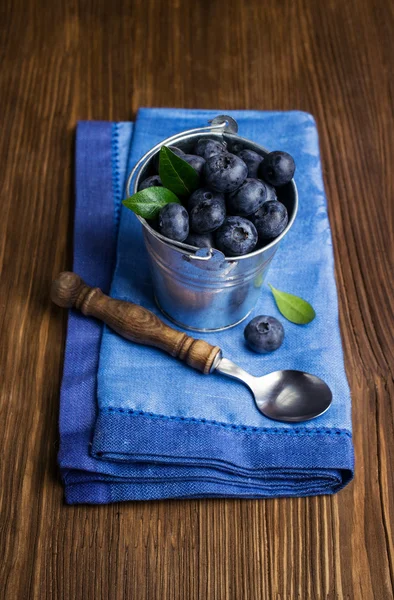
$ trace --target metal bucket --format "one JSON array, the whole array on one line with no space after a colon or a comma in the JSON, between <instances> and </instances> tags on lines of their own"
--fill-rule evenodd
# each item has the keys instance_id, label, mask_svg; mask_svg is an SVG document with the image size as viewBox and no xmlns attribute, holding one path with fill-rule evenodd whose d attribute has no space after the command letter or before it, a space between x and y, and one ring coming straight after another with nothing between
<instances>
[{"instance_id":1,"label":"metal bucket","mask_svg":"<svg viewBox=\"0 0 394 600\"><path fill-rule=\"evenodd\" d=\"M256 305L264 278L281 239L285 236L293 224L298 208L298 198L296 184L292 181L277 190L278 199L286 206L289 216L288 225L281 235L268 245L249 254L238 257L225 257L219 250L206 248L200 249L165 238L151 227L144 218L138 217L142 224L145 244L149 255L155 300L161 311L172 321L182 328L206 332L222 330L236 325L245 319ZM190 154L195 142L202 137L216 138L226 142L230 152L237 145L251 149L263 155L268 153L267 149L237 135L238 125L230 116L218 116L210 122L210 126L187 131L168 138L150 150L136 165L130 175L127 184L127 193L131 195L138 191L139 183L153 172L153 158L163 145L175 145Z\"/></svg>"}]
</instances>

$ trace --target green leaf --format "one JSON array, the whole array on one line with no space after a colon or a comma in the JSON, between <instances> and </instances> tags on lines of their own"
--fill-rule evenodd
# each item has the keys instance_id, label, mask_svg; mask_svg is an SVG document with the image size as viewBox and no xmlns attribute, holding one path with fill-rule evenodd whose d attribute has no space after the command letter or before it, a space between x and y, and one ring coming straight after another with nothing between
<instances>
[{"instance_id":1,"label":"green leaf","mask_svg":"<svg viewBox=\"0 0 394 600\"><path fill-rule=\"evenodd\" d=\"M316 314L312 306L306 301L299 297L276 289L270 284L268 284L273 294L278 308L282 315L290 321L296 324L308 324L315 318Z\"/></svg>"},{"instance_id":2,"label":"green leaf","mask_svg":"<svg viewBox=\"0 0 394 600\"><path fill-rule=\"evenodd\" d=\"M160 149L159 162L159 173L163 186L167 188L180 197L189 195L199 187L199 176L195 169L192 167L185 161L176 155L168 148L164 146Z\"/></svg>"},{"instance_id":3,"label":"green leaf","mask_svg":"<svg viewBox=\"0 0 394 600\"><path fill-rule=\"evenodd\" d=\"M156 217L162 207L169 203L180 203L180 202L176 195L171 191L163 187L156 187L154 186L140 191L123 201L123 205L130 209L136 214L146 219L151 219Z\"/></svg>"}]
</instances>

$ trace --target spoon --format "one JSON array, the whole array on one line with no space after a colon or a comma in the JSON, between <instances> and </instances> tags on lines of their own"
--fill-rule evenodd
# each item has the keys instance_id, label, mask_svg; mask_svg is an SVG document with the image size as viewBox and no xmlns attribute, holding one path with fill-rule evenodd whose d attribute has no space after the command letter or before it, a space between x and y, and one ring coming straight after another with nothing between
<instances>
[{"instance_id":1,"label":"spoon","mask_svg":"<svg viewBox=\"0 0 394 600\"><path fill-rule=\"evenodd\" d=\"M318 417L328 409L332 401L332 393L327 384L316 376L296 370L281 370L259 377L253 376L227 358L223 358L221 349L202 340L197 340L182 332L168 326L150 311L136 304L111 298L102 293L101 289L88 286L76 273L64 272L52 283L51 296L54 303L61 307L79 309L84 315L96 317L120 335L133 342L158 348L181 360L205 374L209 374L215 371L240 381L251 390L258 410L268 418L285 422L298 422L305 421Z\"/></svg>"}]
</instances>

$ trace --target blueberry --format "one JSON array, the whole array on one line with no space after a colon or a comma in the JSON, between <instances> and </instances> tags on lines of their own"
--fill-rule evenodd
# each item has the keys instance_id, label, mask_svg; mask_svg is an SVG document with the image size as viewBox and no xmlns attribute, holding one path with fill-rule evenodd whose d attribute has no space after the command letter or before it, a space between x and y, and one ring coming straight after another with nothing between
<instances>
[{"instance_id":1,"label":"blueberry","mask_svg":"<svg viewBox=\"0 0 394 600\"><path fill-rule=\"evenodd\" d=\"M224 203L218 200L202 200L194 206L190 213L190 228L196 233L206 233L214 231L221 226L225 218L226 214Z\"/></svg>"},{"instance_id":2,"label":"blueberry","mask_svg":"<svg viewBox=\"0 0 394 600\"><path fill-rule=\"evenodd\" d=\"M286 207L280 201L268 201L263 204L259 211L258 217L254 219L254 223L257 230L260 241L266 241L271 240L279 236L287 226L288 220L288 215Z\"/></svg>"},{"instance_id":3,"label":"blueberry","mask_svg":"<svg viewBox=\"0 0 394 600\"><path fill-rule=\"evenodd\" d=\"M207 160L213 156L219 154L226 152L226 145L223 143L217 140L205 138L201 138L197 143L194 150L195 154L200 156Z\"/></svg>"},{"instance_id":4,"label":"blueberry","mask_svg":"<svg viewBox=\"0 0 394 600\"><path fill-rule=\"evenodd\" d=\"M179 148L175 146L169 146L169 149L175 154L179 157L182 157L185 153L184 151Z\"/></svg>"},{"instance_id":5,"label":"blueberry","mask_svg":"<svg viewBox=\"0 0 394 600\"><path fill-rule=\"evenodd\" d=\"M272 201L277 201L277 197L275 188L267 183L263 182L266 187L267 192L267 196L265 202ZM261 206L256 212L251 215L247 217L255 224L256 220L263 216L265 213L265 211L263 211L263 205L261 205Z\"/></svg>"},{"instance_id":6,"label":"blueberry","mask_svg":"<svg viewBox=\"0 0 394 600\"><path fill-rule=\"evenodd\" d=\"M175 146L168 146L169 149L175 154L179 157L183 158L184 152L179 148ZM159 171L159 169L160 151L158 151L154 156L153 160L156 170Z\"/></svg>"},{"instance_id":7,"label":"blueberry","mask_svg":"<svg viewBox=\"0 0 394 600\"><path fill-rule=\"evenodd\" d=\"M185 240L189 233L189 216L186 210L182 205L175 203L169 203L160 210L158 227L161 234L167 238L181 242Z\"/></svg>"},{"instance_id":8,"label":"blueberry","mask_svg":"<svg viewBox=\"0 0 394 600\"><path fill-rule=\"evenodd\" d=\"M189 198L187 203L187 207L189 212L199 203L204 200L217 200L221 202L225 207L225 201L224 194L218 192L212 191L208 188L200 188L195 190Z\"/></svg>"},{"instance_id":9,"label":"blueberry","mask_svg":"<svg viewBox=\"0 0 394 600\"><path fill-rule=\"evenodd\" d=\"M245 328L244 335L246 342L251 349L259 353L269 353L279 348L283 342L284 336L284 329L281 323L274 317L259 315L252 319Z\"/></svg>"},{"instance_id":10,"label":"blueberry","mask_svg":"<svg viewBox=\"0 0 394 600\"><path fill-rule=\"evenodd\" d=\"M244 145L240 142L236 141L233 141L230 139L227 145L227 147L228 151L234 154L238 154L237 155L244 149Z\"/></svg>"},{"instance_id":11,"label":"blueberry","mask_svg":"<svg viewBox=\"0 0 394 600\"><path fill-rule=\"evenodd\" d=\"M247 166L248 170L248 178L258 178L258 170L261 163L265 158L252 150L248 149L245 149L238 152L238 156L244 161Z\"/></svg>"},{"instance_id":12,"label":"blueberry","mask_svg":"<svg viewBox=\"0 0 394 600\"><path fill-rule=\"evenodd\" d=\"M146 189L150 187L162 187L162 183L160 178L159 175L154 175L145 179L140 183L139 187L139 191Z\"/></svg>"},{"instance_id":13,"label":"blueberry","mask_svg":"<svg viewBox=\"0 0 394 600\"><path fill-rule=\"evenodd\" d=\"M267 201L273 201L277 200L277 196L275 188L271 185L265 182L266 187L267 191Z\"/></svg>"},{"instance_id":14,"label":"blueberry","mask_svg":"<svg viewBox=\"0 0 394 600\"><path fill-rule=\"evenodd\" d=\"M260 165L259 172L262 178L270 184L278 187L288 183L293 178L295 170L295 162L291 155L282 151L273 151L268 154Z\"/></svg>"},{"instance_id":15,"label":"blueberry","mask_svg":"<svg viewBox=\"0 0 394 600\"><path fill-rule=\"evenodd\" d=\"M201 248L207 247L208 248L214 248L214 242L213 237L211 233L198 234L191 232L186 239L184 243Z\"/></svg>"},{"instance_id":16,"label":"blueberry","mask_svg":"<svg viewBox=\"0 0 394 600\"><path fill-rule=\"evenodd\" d=\"M246 216L253 214L261 207L266 200L267 196L267 191L265 183L262 181L257 179L247 178L241 186L236 191L229 194L227 201L227 205L230 212L235 215Z\"/></svg>"},{"instance_id":17,"label":"blueberry","mask_svg":"<svg viewBox=\"0 0 394 600\"><path fill-rule=\"evenodd\" d=\"M216 240L216 247L220 250L227 256L240 256L250 253L255 248L258 238L257 232L255 226L248 220L241 217L234 216L226 218L223 224L216 232L215 238Z\"/></svg>"},{"instance_id":18,"label":"blueberry","mask_svg":"<svg viewBox=\"0 0 394 600\"><path fill-rule=\"evenodd\" d=\"M230 192L236 190L245 180L247 176L247 166L239 157L230 153L222 153L224 154L216 155L208 159L204 167L204 173L206 184L214 190L222 192Z\"/></svg>"},{"instance_id":19,"label":"blueberry","mask_svg":"<svg viewBox=\"0 0 394 600\"><path fill-rule=\"evenodd\" d=\"M201 175L206 161L203 157L194 155L186 154L185 154L180 157L189 164L196 170L199 175Z\"/></svg>"}]
</instances>

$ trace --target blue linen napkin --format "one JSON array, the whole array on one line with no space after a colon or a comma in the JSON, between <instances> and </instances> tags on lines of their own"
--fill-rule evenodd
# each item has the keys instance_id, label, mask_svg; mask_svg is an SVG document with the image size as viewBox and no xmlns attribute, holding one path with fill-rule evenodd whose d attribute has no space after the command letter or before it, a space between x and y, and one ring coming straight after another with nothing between
<instances>
[{"instance_id":1,"label":"blue linen napkin","mask_svg":"<svg viewBox=\"0 0 394 600\"><path fill-rule=\"evenodd\" d=\"M351 438L350 397L345 374L339 333L331 238L321 175L316 128L312 116L300 112L270 113L237 111L229 113L238 120L241 135L270 148L281 148L293 154L297 164L296 179L300 196L300 211L292 230L283 242L271 266L269 281L275 286L308 298L316 308L318 318L305 328L285 322L286 340L280 351L263 359L249 352L242 343L242 325L226 332L204 336L211 342L220 345L226 355L251 372L262 374L280 368L297 368L315 373L327 380L334 392L334 402L327 414L309 423L293 425L271 422L258 412L248 391L238 384L217 375L205 377L156 350L130 344L105 328L102 342L98 380L98 412L90 456L88 450L95 416L95 373L101 329L99 325L74 314L70 317L62 395L60 460L68 502L107 502L115 500L217 496L262 497L334 493L353 477L353 452ZM144 109L139 111L132 138L130 124L80 124L77 138L77 199L74 268L90 282L108 288L123 186L127 171L145 151L173 133L205 124L218 111L190 111L166 109ZM140 225L129 210L122 208L121 213L116 270L111 290L112 295L137 302L155 311ZM277 314L272 298L265 289L255 313ZM78 237L84 233L92 245L99 244L101 248L96 255L80 243ZM78 361L89 349L89 364ZM89 222L93 212L96 226ZM99 219L101 209L107 218ZM78 353L81 342L86 347Z\"/></svg>"}]
</instances>

